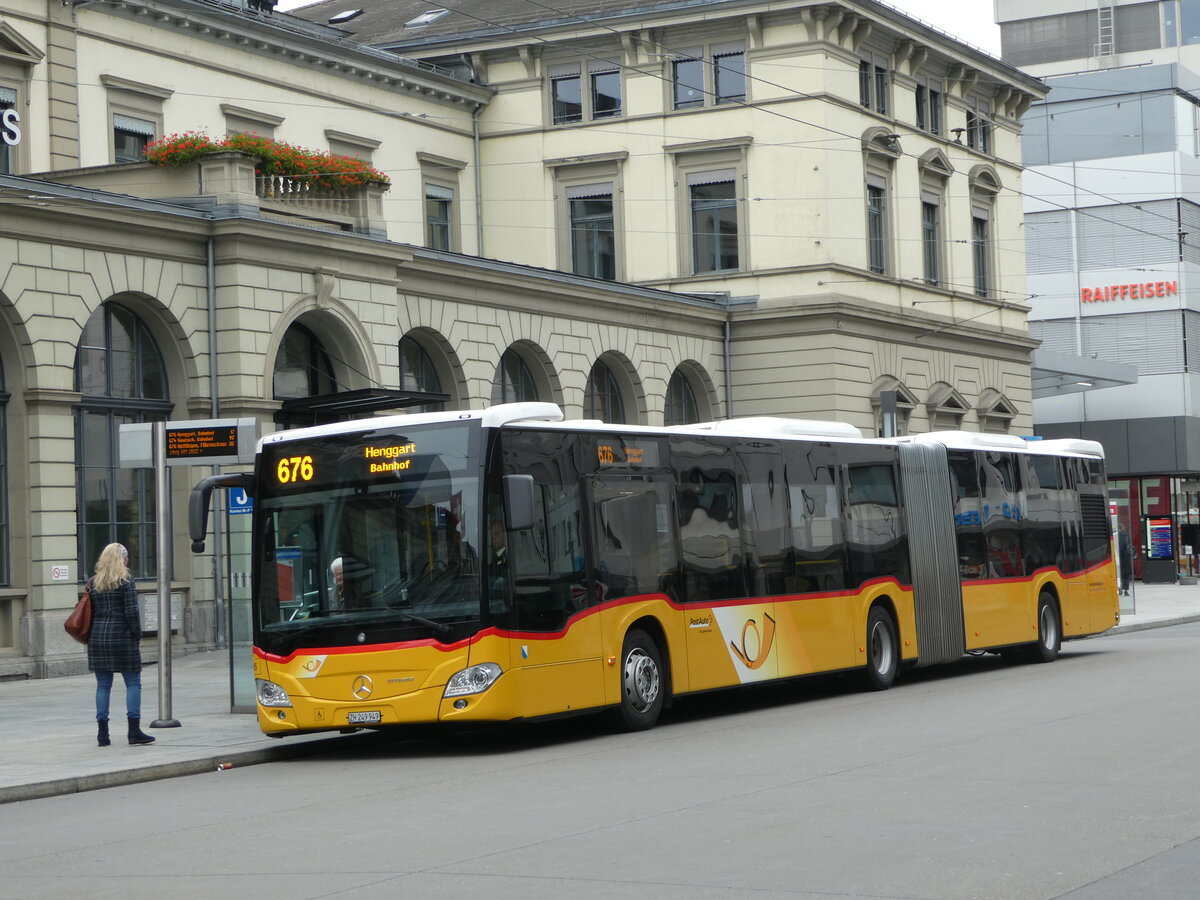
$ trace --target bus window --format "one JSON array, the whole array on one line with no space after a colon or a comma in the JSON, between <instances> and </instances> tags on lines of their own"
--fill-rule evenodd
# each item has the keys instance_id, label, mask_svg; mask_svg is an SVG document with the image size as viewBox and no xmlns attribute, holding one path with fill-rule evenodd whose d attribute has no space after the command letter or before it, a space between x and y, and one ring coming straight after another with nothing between
<instances>
[{"instance_id":1,"label":"bus window","mask_svg":"<svg viewBox=\"0 0 1200 900\"><path fill-rule=\"evenodd\" d=\"M596 544L596 582L597 600L601 602L625 597L671 592L678 563L670 514L670 490L666 483L643 476L599 475L592 479L590 500Z\"/></svg>"},{"instance_id":2,"label":"bus window","mask_svg":"<svg viewBox=\"0 0 1200 900\"><path fill-rule=\"evenodd\" d=\"M840 509L835 478L835 459L831 445L790 443L784 446L787 457L786 477L790 504L790 518L793 564L785 579L787 592L808 593L842 590L845 583L843 540Z\"/></svg>"},{"instance_id":3,"label":"bus window","mask_svg":"<svg viewBox=\"0 0 1200 900\"><path fill-rule=\"evenodd\" d=\"M742 464L743 476L742 489L743 533L747 562L747 575L751 596L765 596L785 593L785 561L790 552L790 540L787 534L788 528L786 491L782 457L778 445L768 440L738 440L738 453Z\"/></svg>"},{"instance_id":4,"label":"bus window","mask_svg":"<svg viewBox=\"0 0 1200 900\"><path fill-rule=\"evenodd\" d=\"M504 474L531 474L535 482L535 527L505 535L512 594L512 605L506 601L493 603L499 623L533 631L556 631L563 627L570 616L593 602L592 588L585 572L585 557L581 523L581 482L576 452L578 435L515 431L503 433L502 454ZM494 504L493 519L502 514L498 499ZM507 585L492 583L492 596Z\"/></svg>"},{"instance_id":5,"label":"bus window","mask_svg":"<svg viewBox=\"0 0 1200 900\"><path fill-rule=\"evenodd\" d=\"M1024 458L1024 514L1021 526L1027 569L1030 573L1046 567L1062 567L1064 550L1063 521L1068 508L1065 478L1059 459L1051 456L1031 455Z\"/></svg>"},{"instance_id":6,"label":"bus window","mask_svg":"<svg viewBox=\"0 0 1200 900\"><path fill-rule=\"evenodd\" d=\"M1020 524L1022 513L1019 502L1019 488L1014 455L986 451L980 454L979 477L982 496L981 515L988 562L988 576L994 578L1018 577L1025 574L1023 558L1021 553Z\"/></svg>"},{"instance_id":7,"label":"bus window","mask_svg":"<svg viewBox=\"0 0 1200 900\"><path fill-rule=\"evenodd\" d=\"M986 572L986 550L983 536L980 500L981 496L975 451L967 450L950 450L947 455L955 500L954 519L960 578L964 580L982 578Z\"/></svg>"},{"instance_id":8,"label":"bus window","mask_svg":"<svg viewBox=\"0 0 1200 900\"><path fill-rule=\"evenodd\" d=\"M671 441L671 460L676 472L680 544L685 584L685 599L690 602L706 602L747 596L734 452L731 445L677 437Z\"/></svg>"},{"instance_id":9,"label":"bus window","mask_svg":"<svg viewBox=\"0 0 1200 900\"><path fill-rule=\"evenodd\" d=\"M856 588L869 581L882 576L894 576L903 584L910 583L907 540L897 492L894 448L847 445L839 448L839 457L845 466L845 487L846 497L845 520L848 573L848 586Z\"/></svg>"}]
</instances>

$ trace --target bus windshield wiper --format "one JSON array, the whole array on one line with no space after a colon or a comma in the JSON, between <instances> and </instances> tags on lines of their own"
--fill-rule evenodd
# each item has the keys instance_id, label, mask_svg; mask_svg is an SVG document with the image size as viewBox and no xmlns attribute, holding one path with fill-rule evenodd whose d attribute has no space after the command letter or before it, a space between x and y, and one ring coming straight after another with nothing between
<instances>
[{"instance_id":1,"label":"bus windshield wiper","mask_svg":"<svg viewBox=\"0 0 1200 900\"><path fill-rule=\"evenodd\" d=\"M387 609L407 621L427 626L436 633L443 635L449 634L452 630L450 626L443 623L422 617L399 607L389 605Z\"/></svg>"}]
</instances>

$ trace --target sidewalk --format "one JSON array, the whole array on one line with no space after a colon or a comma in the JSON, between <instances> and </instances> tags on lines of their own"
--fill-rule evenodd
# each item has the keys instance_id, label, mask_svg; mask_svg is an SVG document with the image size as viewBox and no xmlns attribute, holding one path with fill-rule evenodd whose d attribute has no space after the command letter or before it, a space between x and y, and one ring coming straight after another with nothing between
<instances>
[{"instance_id":1,"label":"sidewalk","mask_svg":"<svg viewBox=\"0 0 1200 900\"><path fill-rule=\"evenodd\" d=\"M243 766L320 752L347 738L335 733L279 739L267 738L260 732L255 715L230 713L229 658L225 650L178 657L173 662L172 716L182 724L180 728L152 729L147 727L158 715L158 666L150 665L143 670L143 729L158 739L154 745L129 747L124 734L124 689L118 676L112 695L113 746L101 749L95 744L94 677L90 674L60 678L0 682L0 804L217 770L219 765ZM1106 635L1200 621L1200 585L1136 585L1134 594L1135 614L1122 614L1122 622Z\"/></svg>"}]
</instances>

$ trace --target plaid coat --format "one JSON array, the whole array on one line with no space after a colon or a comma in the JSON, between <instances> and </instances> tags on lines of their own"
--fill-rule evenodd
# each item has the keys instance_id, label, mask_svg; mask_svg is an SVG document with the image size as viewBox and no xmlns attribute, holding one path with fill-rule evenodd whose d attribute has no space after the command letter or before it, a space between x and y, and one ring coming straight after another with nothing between
<instances>
[{"instance_id":1,"label":"plaid coat","mask_svg":"<svg viewBox=\"0 0 1200 900\"><path fill-rule=\"evenodd\" d=\"M141 629L136 590L132 580L127 580L111 591L92 591L93 616L88 648L88 671L124 673L141 671L140 643Z\"/></svg>"}]
</instances>

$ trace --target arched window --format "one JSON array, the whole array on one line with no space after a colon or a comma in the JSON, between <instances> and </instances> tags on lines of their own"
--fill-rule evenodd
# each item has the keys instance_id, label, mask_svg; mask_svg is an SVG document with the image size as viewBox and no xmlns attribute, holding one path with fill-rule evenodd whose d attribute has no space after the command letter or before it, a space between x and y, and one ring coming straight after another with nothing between
<instances>
[{"instance_id":1,"label":"arched window","mask_svg":"<svg viewBox=\"0 0 1200 900\"><path fill-rule=\"evenodd\" d=\"M399 342L400 369L399 376L399 386L401 390L429 392L442 392L441 382L433 362L426 350L413 337L405 336ZM442 411L445 407L444 402L439 401L411 407L412 412L431 412Z\"/></svg>"},{"instance_id":2,"label":"arched window","mask_svg":"<svg viewBox=\"0 0 1200 900\"><path fill-rule=\"evenodd\" d=\"M8 507L7 478L7 438L5 413L8 397L5 385L3 365L0 360L0 586L6 586L10 584Z\"/></svg>"},{"instance_id":3,"label":"arched window","mask_svg":"<svg viewBox=\"0 0 1200 900\"><path fill-rule=\"evenodd\" d=\"M117 540L130 551L130 567L135 577L153 577L157 571L153 472L149 469L119 468L117 448L120 424L165 420L171 408L165 371L161 354L144 323L130 310L112 301L101 306L86 324L77 353L75 367L76 389L83 394L76 414L77 536L79 575L90 572L103 546Z\"/></svg>"},{"instance_id":4,"label":"arched window","mask_svg":"<svg viewBox=\"0 0 1200 900\"><path fill-rule=\"evenodd\" d=\"M496 389L494 393L497 402L503 403L516 402L530 402L538 400L537 386L532 372L522 356L510 347L502 355L496 377Z\"/></svg>"},{"instance_id":5,"label":"arched window","mask_svg":"<svg viewBox=\"0 0 1200 900\"><path fill-rule=\"evenodd\" d=\"M294 399L334 393L338 388L333 372L332 361L320 340L308 327L294 322L285 334L276 357L273 375L273 395L275 399Z\"/></svg>"},{"instance_id":6,"label":"arched window","mask_svg":"<svg viewBox=\"0 0 1200 900\"><path fill-rule=\"evenodd\" d=\"M668 385L664 415L664 424L668 426L678 425L693 424L700 421L698 405L689 380L681 369L676 369Z\"/></svg>"},{"instance_id":7,"label":"arched window","mask_svg":"<svg viewBox=\"0 0 1200 900\"><path fill-rule=\"evenodd\" d=\"M618 384L610 368L603 362L597 361L593 366L586 385L584 403L584 417L601 420L610 423L624 423L625 419L623 402Z\"/></svg>"}]
</instances>

